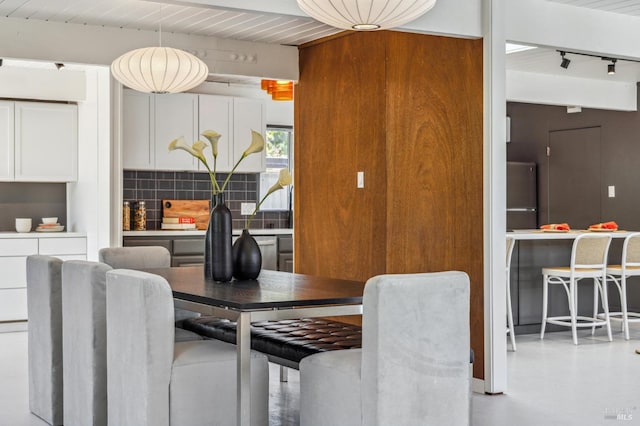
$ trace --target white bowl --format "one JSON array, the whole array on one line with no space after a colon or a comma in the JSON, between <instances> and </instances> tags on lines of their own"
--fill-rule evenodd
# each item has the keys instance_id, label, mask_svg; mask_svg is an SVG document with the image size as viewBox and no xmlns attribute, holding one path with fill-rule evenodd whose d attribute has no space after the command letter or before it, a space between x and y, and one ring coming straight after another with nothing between
<instances>
[{"instance_id":1,"label":"white bowl","mask_svg":"<svg viewBox=\"0 0 640 426\"><path fill-rule=\"evenodd\" d=\"M16 231L22 233L26 233L31 231L32 223L32 222L31 218L16 218L15 221L15 225Z\"/></svg>"},{"instance_id":2,"label":"white bowl","mask_svg":"<svg viewBox=\"0 0 640 426\"><path fill-rule=\"evenodd\" d=\"M55 224L58 222L58 218L56 217L43 217L42 219L42 223L45 224Z\"/></svg>"}]
</instances>

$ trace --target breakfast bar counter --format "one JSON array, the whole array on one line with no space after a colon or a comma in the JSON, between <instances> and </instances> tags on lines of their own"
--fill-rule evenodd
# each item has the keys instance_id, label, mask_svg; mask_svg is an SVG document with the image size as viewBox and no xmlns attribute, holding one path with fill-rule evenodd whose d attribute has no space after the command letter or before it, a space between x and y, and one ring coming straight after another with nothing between
<instances>
[{"instance_id":1,"label":"breakfast bar counter","mask_svg":"<svg viewBox=\"0 0 640 426\"><path fill-rule=\"evenodd\" d=\"M542 268L554 266L569 266L570 262L572 244L577 236L595 231L581 230L574 230L566 232L551 232L534 229L518 230L506 232L506 236L514 238L515 244L511 265L511 289L512 305L516 334L539 333L542 314ZM550 289L549 306L549 316L567 315L566 298L560 285ZM613 238L609 251L609 264L620 264L623 239L634 231L621 230L608 232ZM611 287L609 292L610 310L614 311L619 310L620 301L615 290ZM585 287L584 293L580 293L580 301L579 306L593 306L589 301L593 296L591 289L588 293ZM640 294L629 294L629 308L640 308ZM548 324L547 329L551 331L562 329ZM589 314L581 311L578 315Z\"/></svg>"}]
</instances>

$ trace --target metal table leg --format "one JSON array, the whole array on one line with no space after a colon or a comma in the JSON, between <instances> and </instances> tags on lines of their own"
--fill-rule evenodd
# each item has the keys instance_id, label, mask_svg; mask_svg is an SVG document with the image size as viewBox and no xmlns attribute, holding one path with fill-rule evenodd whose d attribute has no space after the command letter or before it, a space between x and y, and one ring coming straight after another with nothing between
<instances>
[{"instance_id":1,"label":"metal table leg","mask_svg":"<svg viewBox=\"0 0 640 426\"><path fill-rule=\"evenodd\" d=\"M240 426L250 426L251 400L251 345L250 330L251 312L241 312L238 317L237 322L237 396L237 424Z\"/></svg>"}]
</instances>

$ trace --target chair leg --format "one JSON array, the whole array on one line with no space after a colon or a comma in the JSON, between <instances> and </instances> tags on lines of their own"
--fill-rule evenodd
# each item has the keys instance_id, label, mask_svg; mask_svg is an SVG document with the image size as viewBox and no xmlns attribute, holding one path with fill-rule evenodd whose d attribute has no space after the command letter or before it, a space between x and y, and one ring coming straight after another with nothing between
<instances>
[{"instance_id":1,"label":"chair leg","mask_svg":"<svg viewBox=\"0 0 640 426\"><path fill-rule=\"evenodd\" d=\"M602 302L604 313L606 324L608 339L610 341L612 341L612 335L611 328L609 311L608 304L608 294L606 281L606 277L603 277L602 282L601 288L602 294Z\"/></svg>"},{"instance_id":2,"label":"chair leg","mask_svg":"<svg viewBox=\"0 0 640 426\"><path fill-rule=\"evenodd\" d=\"M577 337L577 292L575 279L571 279L570 286L569 297L569 307L570 311L572 334L573 342L576 346L578 344Z\"/></svg>"},{"instance_id":3,"label":"chair leg","mask_svg":"<svg viewBox=\"0 0 640 426\"><path fill-rule=\"evenodd\" d=\"M593 278L593 289L594 293L593 298L593 317L594 319L598 317L598 299L599 285L598 280L597 278ZM594 322L592 326L592 331L591 333L592 337L595 333L595 329L596 327L595 323L595 319Z\"/></svg>"},{"instance_id":4,"label":"chair leg","mask_svg":"<svg viewBox=\"0 0 640 426\"><path fill-rule=\"evenodd\" d=\"M621 299L622 321L625 339L629 340L629 327L628 316L627 305L626 282L626 276L622 276L621 281Z\"/></svg>"},{"instance_id":5,"label":"chair leg","mask_svg":"<svg viewBox=\"0 0 640 426\"><path fill-rule=\"evenodd\" d=\"M548 289L548 275L543 275L543 296L542 317L541 328L540 339L544 339L544 335L546 326L547 314Z\"/></svg>"},{"instance_id":6,"label":"chair leg","mask_svg":"<svg viewBox=\"0 0 640 426\"><path fill-rule=\"evenodd\" d=\"M514 326L513 320L512 303L511 299L509 273L507 273L506 291L507 311L507 316L508 326L510 337L513 352L517 351L516 350L516 346Z\"/></svg>"}]
</instances>

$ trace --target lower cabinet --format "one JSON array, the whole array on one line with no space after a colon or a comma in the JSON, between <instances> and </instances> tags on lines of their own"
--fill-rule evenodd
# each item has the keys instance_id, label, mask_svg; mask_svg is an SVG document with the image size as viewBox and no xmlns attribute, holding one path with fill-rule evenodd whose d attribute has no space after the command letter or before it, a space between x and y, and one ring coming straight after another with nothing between
<instances>
[{"instance_id":1,"label":"lower cabinet","mask_svg":"<svg viewBox=\"0 0 640 426\"><path fill-rule=\"evenodd\" d=\"M123 246L149 246L151 245L162 246L168 249L171 254L171 265L175 267L200 265L204 263L204 236L125 236L123 239ZM254 236L262 252L262 268L268 270L286 270L292 272L293 268L292 259L292 236L287 236L265 235ZM280 244L278 243L284 238L285 240L283 247L288 251L292 260L286 264L289 269L282 269L283 264L279 259L281 255L279 251ZM238 237L234 235L234 241Z\"/></svg>"},{"instance_id":2,"label":"lower cabinet","mask_svg":"<svg viewBox=\"0 0 640 426\"><path fill-rule=\"evenodd\" d=\"M27 256L35 254L40 254L54 256L66 260L86 260L87 245L85 237L53 237L41 238L35 237L33 238L0 238L0 270L3 274L0 278L0 321L21 321L27 319L26 263Z\"/></svg>"}]
</instances>

